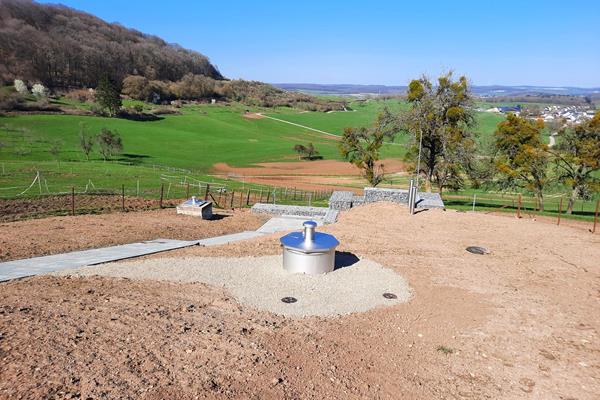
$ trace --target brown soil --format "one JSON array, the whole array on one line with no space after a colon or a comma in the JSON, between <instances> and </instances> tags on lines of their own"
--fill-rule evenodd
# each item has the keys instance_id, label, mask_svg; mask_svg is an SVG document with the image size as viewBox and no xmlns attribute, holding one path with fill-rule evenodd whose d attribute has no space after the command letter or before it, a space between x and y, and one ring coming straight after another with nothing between
<instances>
[{"instance_id":1,"label":"brown soil","mask_svg":"<svg viewBox=\"0 0 600 400\"><path fill-rule=\"evenodd\" d=\"M260 163L252 167L232 167L225 163L218 163L213 166L213 172L217 175L231 176L236 175L243 178L245 182L283 187L294 187L304 190L341 189L346 191L345 186L353 184L363 187L367 185L366 181L361 177L361 171L351 163L337 160L317 160L313 161ZM380 161L384 164L386 173L396 173L406 171L406 164L393 158Z\"/></svg>"},{"instance_id":2,"label":"brown soil","mask_svg":"<svg viewBox=\"0 0 600 400\"><path fill-rule=\"evenodd\" d=\"M265 117L256 113L253 113L247 112L245 113L244 113L243 117L247 119L262 119Z\"/></svg>"},{"instance_id":3,"label":"brown soil","mask_svg":"<svg viewBox=\"0 0 600 400\"><path fill-rule=\"evenodd\" d=\"M254 230L264 223L265 217L252 214L248 210L218 211L217 219L209 221L190 216L177 215L175 209L151 210L150 211L57 217L7 223L0 223L0 260L3 261L98 247L129 243L160 238L187 240L199 239L247 230Z\"/></svg>"},{"instance_id":4,"label":"brown soil","mask_svg":"<svg viewBox=\"0 0 600 400\"><path fill-rule=\"evenodd\" d=\"M217 398L340 398L439 399L443 398L496 399L596 399L600 389L600 316L598 312L600 273L600 236L566 226L557 227L537 221L449 211L426 211L410 217L402 206L377 204L357 208L342 214L339 222L323 229L336 235L342 244L339 249L367 257L401 273L411 285L413 297L409 303L338 318L291 319L257 311L237 303L225 290L204 285L102 278L72 278L38 277L2 284L0 310L0 397L5 398ZM214 248L190 248L154 256L169 260L165 255L262 255L279 253L278 234ZM483 257L464 252L468 245L486 246L492 253Z\"/></svg>"},{"instance_id":5,"label":"brown soil","mask_svg":"<svg viewBox=\"0 0 600 400\"><path fill-rule=\"evenodd\" d=\"M70 215L72 211L72 202L71 195L57 195L20 199L0 199L0 222L8 222L42 217L54 215ZM104 213L118 211L122 210L122 199L120 195L85 195L77 194L75 197L75 214ZM133 211L157 209L160 205L158 200L147 199L135 197L125 197L125 211ZM173 207L181 202L182 200L169 199L163 201L163 207Z\"/></svg>"}]
</instances>

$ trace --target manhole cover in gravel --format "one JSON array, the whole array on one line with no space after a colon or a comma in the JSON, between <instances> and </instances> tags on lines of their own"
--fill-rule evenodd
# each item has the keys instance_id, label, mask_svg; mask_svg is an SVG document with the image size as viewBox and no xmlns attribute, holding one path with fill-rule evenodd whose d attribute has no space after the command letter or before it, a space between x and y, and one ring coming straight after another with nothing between
<instances>
[{"instance_id":1,"label":"manhole cover in gravel","mask_svg":"<svg viewBox=\"0 0 600 400\"><path fill-rule=\"evenodd\" d=\"M384 298L389 299L397 299L397 295L396 295L392 293L384 293L383 296Z\"/></svg>"},{"instance_id":2,"label":"manhole cover in gravel","mask_svg":"<svg viewBox=\"0 0 600 400\"><path fill-rule=\"evenodd\" d=\"M284 297L280 300L284 303L286 303L288 304L297 302L297 299L293 297Z\"/></svg>"},{"instance_id":3,"label":"manhole cover in gravel","mask_svg":"<svg viewBox=\"0 0 600 400\"><path fill-rule=\"evenodd\" d=\"M483 247L474 246L470 246L466 248L466 252L467 251L474 254L482 255L489 254L489 250Z\"/></svg>"}]
</instances>

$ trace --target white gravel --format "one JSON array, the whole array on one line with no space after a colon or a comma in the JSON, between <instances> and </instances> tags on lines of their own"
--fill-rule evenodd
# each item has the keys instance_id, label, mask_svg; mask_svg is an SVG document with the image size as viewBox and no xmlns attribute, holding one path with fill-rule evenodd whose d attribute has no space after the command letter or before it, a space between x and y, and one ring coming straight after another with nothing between
<instances>
[{"instance_id":1,"label":"white gravel","mask_svg":"<svg viewBox=\"0 0 600 400\"><path fill-rule=\"evenodd\" d=\"M408 301L411 296L409 286L403 277L393 271L367 259L363 259L351 265L323 275L290 274L283 269L281 256L229 258L207 258L203 257L150 259L136 261L106 264L61 271L55 275L91 276L96 275L137 279L147 279L183 282L200 282L226 288L239 302L259 309L293 317L314 316L334 316L366 311L381 306L390 306ZM280 301L284 297L296 297L297 303L287 304ZM385 299L382 293L394 293L398 299Z\"/></svg>"}]
</instances>

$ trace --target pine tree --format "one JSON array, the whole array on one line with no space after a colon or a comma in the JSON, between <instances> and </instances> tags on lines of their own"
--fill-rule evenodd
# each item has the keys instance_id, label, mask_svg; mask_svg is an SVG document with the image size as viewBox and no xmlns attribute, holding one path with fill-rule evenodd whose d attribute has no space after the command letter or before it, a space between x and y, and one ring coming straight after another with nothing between
<instances>
[{"instance_id":1,"label":"pine tree","mask_svg":"<svg viewBox=\"0 0 600 400\"><path fill-rule=\"evenodd\" d=\"M122 104L120 94L120 89L116 83L108 78L108 76L103 76L100 80L96 89L96 100L100 107L108 112L109 116L115 116L119 111Z\"/></svg>"}]
</instances>

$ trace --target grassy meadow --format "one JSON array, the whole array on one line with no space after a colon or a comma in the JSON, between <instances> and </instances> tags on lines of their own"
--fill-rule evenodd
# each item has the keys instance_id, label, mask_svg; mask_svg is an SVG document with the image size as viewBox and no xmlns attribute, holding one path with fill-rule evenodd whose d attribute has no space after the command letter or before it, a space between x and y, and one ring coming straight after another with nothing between
<instances>
[{"instance_id":1,"label":"grassy meadow","mask_svg":"<svg viewBox=\"0 0 600 400\"><path fill-rule=\"evenodd\" d=\"M211 169L214 164L221 163L242 167L261 162L296 161L297 156L293 149L294 144L313 142L325 159L341 160L337 147L337 139L310 130L266 118L253 120L243 116L247 112L259 112L287 121L340 135L347 126L370 126L379 111L386 106L397 112L408 105L397 100L350 102L351 112L305 112L287 108L263 109L250 107L239 104L187 105L179 109L180 115L165 115L154 121L143 121L82 115L38 114L23 114L0 117L0 198L8 198L16 196L29 186L39 171L41 178L25 195L66 192L73 186L79 191L102 189L117 191L125 184L127 194L156 197L161 184L188 182L192 183L192 194L197 184L226 185L233 189L255 187L235 180L212 176ZM88 162L79 147L79 130L82 125L90 136L96 134L103 128L119 131L125 148L121 154L105 162L96 150ZM489 144L496 126L505 116L478 111L475 131L479 142L484 146ZM395 144L384 145L381 158L403 158L409 137L399 134L395 139ZM384 185L406 186L407 176L388 175ZM469 208L469 199L448 198L449 205L456 208ZM85 109L89 105L59 98L55 103L73 108ZM593 205L582 203L581 216L588 216ZM125 106L140 105L147 110L154 106L139 102L125 101ZM447 195L471 195L485 191L470 190ZM50 149L55 142L60 143L60 154L52 154ZM496 202L490 199L488 207L495 208Z\"/></svg>"}]
</instances>

